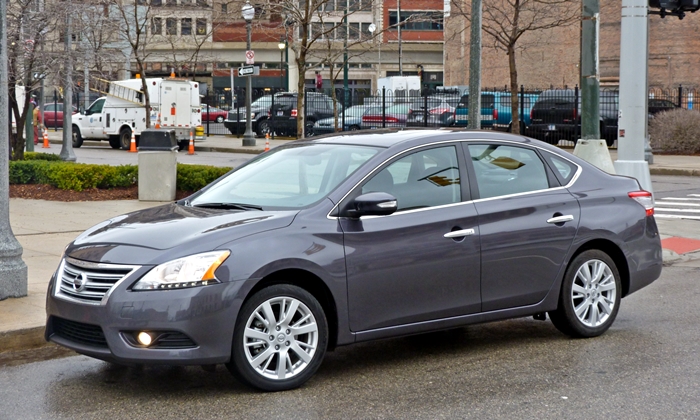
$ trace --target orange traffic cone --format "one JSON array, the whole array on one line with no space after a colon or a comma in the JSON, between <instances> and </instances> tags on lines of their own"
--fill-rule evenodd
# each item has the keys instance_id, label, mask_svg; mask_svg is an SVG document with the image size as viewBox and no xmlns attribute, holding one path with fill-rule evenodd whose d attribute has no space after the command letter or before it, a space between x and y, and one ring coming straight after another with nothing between
<instances>
[{"instance_id":1,"label":"orange traffic cone","mask_svg":"<svg viewBox=\"0 0 700 420\"><path fill-rule=\"evenodd\" d=\"M188 151L188 155L192 155L195 154L194 147L194 143L192 130L190 130L190 134Z\"/></svg>"},{"instance_id":2,"label":"orange traffic cone","mask_svg":"<svg viewBox=\"0 0 700 420\"><path fill-rule=\"evenodd\" d=\"M132 132L131 136L130 147L129 152L137 152L136 145L135 135L133 131Z\"/></svg>"},{"instance_id":3,"label":"orange traffic cone","mask_svg":"<svg viewBox=\"0 0 700 420\"><path fill-rule=\"evenodd\" d=\"M160 119L161 116L160 111L157 115L157 118L154 129L159 129L161 128L161 124Z\"/></svg>"},{"instance_id":4,"label":"orange traffic cone","mask_svg":"<svg viewBox=\"0 0 700 420\"><path fill-rule=\"evenodd\" d=\"M48 136L48 132L45 128L42 130L43 134L43 143L42 148L50 148L50 146Z\"/></svg>"},{"instance_id":5,"label":"orange traffic cone","mask_svg":"<svg viewBox=\"0 0 700 420\"><path fill-rule=\"evenodd\" d=\"M265 140L266 138L265 147L264 151L266 152L270 150L269 137L270 139L269 133L266 133Z\"/></svg>"}]
</instances>

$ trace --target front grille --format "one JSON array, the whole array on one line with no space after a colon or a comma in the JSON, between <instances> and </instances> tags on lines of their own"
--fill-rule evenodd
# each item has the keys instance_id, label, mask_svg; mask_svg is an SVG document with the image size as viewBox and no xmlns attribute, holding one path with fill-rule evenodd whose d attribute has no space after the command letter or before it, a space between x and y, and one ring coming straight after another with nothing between
<instances>
[{"instance_id":1,"label":"front grille","mask_svg":"<svg viewBox=\"0 0 700 420\"><path fill-rule=\"evenodd\" d=\"M73 300L91 304L100 304L114 286L137 268L133 266L117 265L113 264L91 263L70 258L66 258L62 263L59 272L59 287L57 295Z\"/></svg>"},{"instance_id":2,"label":"front grille","mask_svg":"<svg viewBox=\"0 0 700 420\"><path fill-rule=\"evenodd\" d=\"M97 347L106 348L108 347L103 331L99 326L72 321L57 317L52 317L51 322L53 334L57 336L76 343Z\"/></svg>"}]
</instances>

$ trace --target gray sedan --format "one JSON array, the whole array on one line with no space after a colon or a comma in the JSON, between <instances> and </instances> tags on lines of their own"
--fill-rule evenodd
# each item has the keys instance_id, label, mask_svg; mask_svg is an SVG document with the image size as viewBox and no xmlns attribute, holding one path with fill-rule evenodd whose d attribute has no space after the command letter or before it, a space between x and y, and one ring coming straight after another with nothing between
<instances>
[{"instance_id":1,"label":"gray sedan","mask_svg":"<svg viewBox=\"0 0 700 420\"><path fill-rule=\"evenodd\" d=\"M83 233L68 246L48 289L46 339L83 354L120 364L225 365L240 381L259 389L273 391L295 388L305 383L318 369L327 350L357 342L453 328L469 324L527 316L543 320L548 316L557 328L572 337L596 337L612 326L622 299L659 278L663 261L651 195L632 178L610 175L580 159L543 142L505 133L445 130L406 130L402 131L352 134L289 143L255 158L184 200L106 220Z\"/></svg>"}]
</instances>

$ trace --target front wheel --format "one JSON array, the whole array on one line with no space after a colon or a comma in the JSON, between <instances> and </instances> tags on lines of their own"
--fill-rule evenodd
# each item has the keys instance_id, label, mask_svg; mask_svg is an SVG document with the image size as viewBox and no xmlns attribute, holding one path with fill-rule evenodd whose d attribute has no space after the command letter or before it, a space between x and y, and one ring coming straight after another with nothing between
<instances>
[{"instance_id":1,"label":"front wheel","mask_svg":"<svg viewBox=\"0 0 700 420\"><path fill-rule=\"evenodd\" d=\"M319 367L325 354L328 337L328 327L324 311L315 297L305 290L296 286L288 285L274 285L257 292L243 306L236 322L233 338L232 357L227 367L236 378L248 385L266 391L278 391L291 389L301 386L314 374Z\"/></svg>"},{"instance_id":2,"label":"front wheel","mask_svg":"<svg viewBox=\"0 0 700 420\"><path fill-rule=\"evenodd\" d=\"M110 136L109 137L109 144L111 148L115 149L119 149L120 147L120 137L118 136L112 135Z\"/></svg>"},{"instance_id":3,"label":"front wheel","mask_svg":"<svg viewBox=\"0 0 700 420\"><path fill-rule=\"evenodd\" d=\"M79 130L77 126L73 125L75 126L72 126L72 147L75 148L80 148L82 145L84 140L83 139Z\"/></svg>"},{"instance_id":4,"label":"front wheel","mask_svg":"<svg viewBox=\"0 0 700 420\"><path fill-rule=\"evenodd\" d=\"M268 119L264 119L260 121L259 121L257 125L257 133L258 135L263 137L267 134L271 134L272 133L270 121Z\"/></svg>"},{"instance_id":5,"label":"front wheel","mask_svg":"<svg viewBox=\"0 0 700 420\"><path fill-rule=\"evenodd\" d=\"M565 334L575 337L584 338L599 336L609 329L614 321L619 309L621 297L621 283L619 273L613 260L605 253L599 250L589 250L582 253L575 258L567 269L561 291L558 307L555 311L549 312L550 318L555 327Z\"/></svg>"},{"instance_id":6,"label":"front wheel","mask_svg":"<svg viewBox=\"0 0 700 420\"><path fill-rule=\"evenodd\" d=\"M215 121L217 122L215 123L223 123L224 119L224 117L222 116L217 116Z\"/></svg>"},{"instance_id":7,"label":"front wheel","mask_svg":"<svg viewBox=\"0 0 700 420\"><path fill-rule=\"evenodd\" d=\"M309 120L307 121L306 121L304 126L305 128L305 137L310 137L314 135L313 126L314 128L315 121Z\"/></svg>"}]
</instances>

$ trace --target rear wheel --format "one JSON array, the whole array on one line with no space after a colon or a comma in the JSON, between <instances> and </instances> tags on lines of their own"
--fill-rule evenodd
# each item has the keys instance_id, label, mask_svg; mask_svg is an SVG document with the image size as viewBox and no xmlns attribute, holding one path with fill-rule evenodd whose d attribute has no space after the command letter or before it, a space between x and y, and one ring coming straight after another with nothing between
<instances>
[{"instance_id":1,"label":"rear wheel","mask_svg":"<svg viewBox=\"0 0 700 420\"><path fill-rule=\"evenodd\" d=\"M121 137L112 135L113 136L109 136L109 144L111 148L115 149L119 149L120 147L120 138Z\"/></svg>"},{"instance_id":2,"label":"rear wheel","mask_svg":"<svg viewBox=\"0 0 700 420\"><path fill-rule=\"evenodd\" d=\"M121 149L125 150L129 150L131 141L131 134L132 132L130 128L126 127L125 127L120 130L119 140Z\"/></svg>"},{"instance_id":3,"label":"rear wheel","mask_svg":"<svg viewBox=\"0 0 700 420\"><path fill-rule=\"evenodd\" d=\"M310 137L314 135L313 128L315 121L311 120L306 120L305 123L304 127L305 137Z\"/></svg>"},{"instance_id":4,"label":"rear wheel","mask_svg":"<svg viewBox=\"0 0 700 420\"><path fill-rule=\"evenodd\" d=\"M79 148L81 147L83 143L83 139L79 130L77 126L73 125L72 128L72 146L75 148Z\"/></svg>"},{"instance_id":5,"label":"rear wheel","mask_svg":"<svg viewBox=\"0 0 700 420\"><path fill-rule=\"evenodd\" d=\"M267 119L262 119L264 120L259 121L257 125L257 134L264 137L267 134L271 134L271 125L269 120Z\"/></svg>"},{"instance_id":6,"label":"rear wheel","mask_svg":"<svg viewBox=\"0 0 700 420\"><path fill-rule=\"evenodd\" d=\"M549 312L550 317L555 327L565 334L575 337L588 338L603 334L613 323L619 309L621 294L621 283L619 273L614 262L607 254L599 250L588 250L577 256L568 267L562 285L558 307L555 311Z\"/></svg>"},{"instance_id":7,"label":"rear wheel","mask_svg":"<svg viewBox=\"0 0 700 420\"><path fill-rule=\"evenodd\" d=\"M215 121L217 122L215 123L223 123L224 119L224 117L222 116L217 116Z\"/></svg>"},{"instance_id":8,"label":"rear wheel","mask_svg":"<svg viewBox=\"0 0 700 420\"><path fill-rule=\"evenodd\" d=\"M352 125L349 127L349 131L356 131L360 130L360 127L357 125Z\"/></svg>"},{"instance_id":9,"label":"rear wheel","mask_svg":"<svg viewBox=\"0 0 700 420\"><path fill-rule=\"evenodd\" d=\"M312 294L296 286L279 284L266 288L256 293L243 305L234 329L231 363L226 366L236 378L250 386L267 391L278 391L296 388L306 382L316 371L321 363L326 351L328 336L328 326L322 307Z\"/></svg>"}]
</instances>

